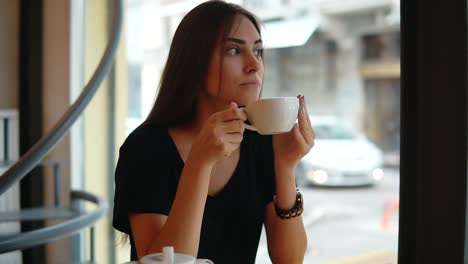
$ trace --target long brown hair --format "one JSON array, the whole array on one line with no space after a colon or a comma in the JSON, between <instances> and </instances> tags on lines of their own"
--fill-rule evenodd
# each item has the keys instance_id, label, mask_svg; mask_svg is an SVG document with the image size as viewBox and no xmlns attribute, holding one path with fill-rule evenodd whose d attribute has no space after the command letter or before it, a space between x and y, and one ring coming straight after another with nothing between
<instances>
[{"instance_id":1,"label":"long brown hair","mask_svg":"<svg viewBox=\"0 0 468 264\"><path fill-rule=\"evenodd\" d=\"M212 0L200 4L184 16L177 29L173 38L165 67L162 74L157 98L149 114L144 123L149 123L172 127L179 127L189 124L195 117L197 106L197 96L204 90L210 62L221 32L224 39L231 30L236 15L243 15L249 19L260 33L259 20L250 12L238 5L217 0Z\"/></svg>"}]
</instances>

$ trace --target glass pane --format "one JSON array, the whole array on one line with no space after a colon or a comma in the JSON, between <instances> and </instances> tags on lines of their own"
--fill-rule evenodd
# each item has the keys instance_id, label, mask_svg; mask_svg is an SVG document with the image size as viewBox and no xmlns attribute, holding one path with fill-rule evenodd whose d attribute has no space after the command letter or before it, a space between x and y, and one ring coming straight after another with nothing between
<instances>
[{"instance_id":1,"label":"glass pane","mask_svg":"<svg viewBox=\"0 0 468 264\"><path fill-rule=\"evenodd\" d=\"M264 93L269 96L278 96L304 94L308 103L309 112L316 135L315 146L301 162L298 173L306 205L304 220L308 237L308 249L304 263L325 263L348 259L363 261L367 259L381 264L386 260L395 260L398 246L399 166L400 85L399 4L392 0L378 6L365 1L353 1L346 5L339 1L289 1L278 8L265 1L245 1L265 22L264 40L271 34L292 40L279 47L274 43L264 43L274 47L265 51L266 71ZM258 254L258 263L267 263L268 257L265 239ZM304 25L299 22L301 17L310 19ZM281 32L280 22L289 26ZM303 37L304 42L292 42ZM304 37L299 34L310 34ZM295 32L294 28L302 29Z\"/></svg>"},{"instance_id":2,"label":"glass pane","mask_svg":"<svg viewBox=\"0 0 468 264\"><path fill-rule=\"evenodd\" d=\"M313 126L317 135L314 147L298 166L297 179L305 200L304 222L308 237L308 247L304 263L325 263L358 256L365 258L395 259L398 246L398 220L400 97L400 58L399 1L355 1L321 0L245 0L236 2L253 11L263 22L262 36L265 46L265 77L262 97L305 95L306 100ZM155 96L160 74L164 64L174 31L184 14L196 5L195 1L147 1L129 0L127 49L129 54L129 115L127 129L128 133L147 115ZM258 249L257 263L270 263L264 234Z\"/></svg>"}]
</instances>

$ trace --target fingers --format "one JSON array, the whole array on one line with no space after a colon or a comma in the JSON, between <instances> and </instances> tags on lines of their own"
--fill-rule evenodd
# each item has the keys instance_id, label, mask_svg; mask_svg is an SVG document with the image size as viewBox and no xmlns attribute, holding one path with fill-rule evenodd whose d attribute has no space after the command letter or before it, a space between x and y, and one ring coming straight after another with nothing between
<instances>
[{"instance_id":1,"label":"fingers","mask_svg":"<svg viewBox=\"0 0 468 264\"><path fill-rule=\"evenodd\" d=\"M236 103L232 102L231 102L227 110L226 110L216 113L218 121L225 122L233 120L240 120L244 121L247 120L247 116L245 112L241 109L238 108Z\"/></svg>"},{"instance_id":2,"label":"fingers","mask_svg":"<svg viewBox=\"0 0 468 264\"><path fill-rule=\"evenodd\" d=\"M235 134L224 134L222 138L221 137L219 146L221 150L220 151L223 155L224 156L228 156L234 151L239 148L241 143L243 139L243 135L238 133L233 133Z\"/></svg>"},{"instance_id":3,"label":"fingers","mask_svg":"<svg viewBox=\"0 0 468 264\"><path fill-rule=\"evenodd\" d=\"M233 120L231 121L223 122L222 127L223 131L227 133L238 133L243 134L243 133L245 129L245 125L243 121L241 120Z\"/></svg>"},{"instance_id":4,"label":"fingers","mask_svg":"<svg viewBox=\"0 0 468 264\"><path fill-rule=\"evenodd\" d=\"M222 133L243 133L245 129L244 121L248 119L244 111L238 108L236 103L231 102L227 110L222 111L218 112L213 115L214 119L213 118L214 123L218 123L218 127Z\"/></svg>"},{"instance_id":5,"label":"fingers","mask_svg":"<svg viewBox=\"0 0 468 264\"><path fill-rule=\"evenodd\" d=\"M305 146L309 146L309 145L303 136L302 133L299 128L297 124L293 126L292 132L293 133L295 138L298 140L300 145Z\"/></svg>"},{"instance_id":6,"label":"fingers","mask_svg":"<svg viewBox=\"0 0 468 264\"><path fill-rule=\"evenodd\" d=\"M243 138L243 135L238 133L234 133L232 134L227 134L223 137L225 137L225 141L231 144L238 145L242 142Z\"/></svg>"},{"instance_id":7,"label":"fingers","mask_svg":"<svg viewBox=\"0 0 468 264\"><path fill-rule=\"evenodd\" d=\"M245 126L244 122L247 118L245 112L238 108L236 103L231 102L227 110L215 113L215 123L217 123L216 128L218 137L222 145L222 153L226 156L231 154L234 150L238 149L243 139L243 134L245 130Z\"/></svg>"},{"instance_id":8,"label":"fingers","mask_svg":"<svg viewBox=\"0 0 468 264\"><path fill-rule=\"evenodd\" d=\"M300 133L304 139L308 146L313 146L314 142L315 134L312 128L309 116L305 102L305 99L303 95L299 95L298 98L299 98L300 104L298 116L299 127Z\"/></svg>"},{"instance_id":9,"label":"fingers","mask_svg":"<svg viewBox=\"0 0 468 264\"><path fill-rule=\"evenodd\" d=\"M233 102L230 102L229 106L227 107L230 109L237 109L238 107L237 103Z\"/></svg>"}]
</instances>

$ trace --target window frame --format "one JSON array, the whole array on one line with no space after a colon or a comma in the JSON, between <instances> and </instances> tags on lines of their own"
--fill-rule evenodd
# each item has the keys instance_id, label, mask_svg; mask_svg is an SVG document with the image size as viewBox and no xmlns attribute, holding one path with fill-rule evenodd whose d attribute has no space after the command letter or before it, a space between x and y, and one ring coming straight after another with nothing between
<instances>
[{"instance_id":1,"label":"window frame","mask_svg":"<svg viewBox=\"0 0 468 264\"><path fill-rule=\"evenodd\" d=\"M465 238L467 178L467 21L467 1L401 0L401 79L402 83L401 96L400 197L398 263L463 263L465 252Z\"/></svg>"}]
</instances>

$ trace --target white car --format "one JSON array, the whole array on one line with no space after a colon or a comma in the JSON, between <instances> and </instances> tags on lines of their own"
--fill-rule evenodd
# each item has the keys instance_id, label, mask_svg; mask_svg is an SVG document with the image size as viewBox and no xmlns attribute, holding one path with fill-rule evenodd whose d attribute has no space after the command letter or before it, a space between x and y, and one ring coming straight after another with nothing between
<instances>
[{"instance_id":1,"label":"white car","mask_svg":"<svg viewBox=\"0 0 468 264\"><path fill-rule=\"evenodd\" d=\"M296 180L298 186L314 185L327 186L358 186L373 185L380 181L384 177L383 166L383 152L373 143L363 135L356 132L345 126L334 117L318 117L310 116L312 126L316 134L315 143L312 149L301 161L298 166Z\"/></svg>"}]
</instances>

